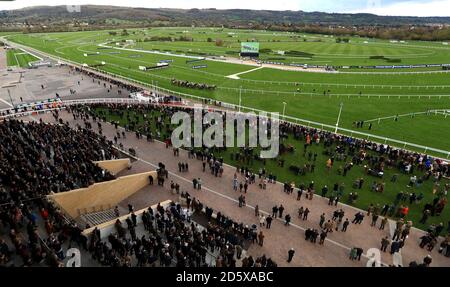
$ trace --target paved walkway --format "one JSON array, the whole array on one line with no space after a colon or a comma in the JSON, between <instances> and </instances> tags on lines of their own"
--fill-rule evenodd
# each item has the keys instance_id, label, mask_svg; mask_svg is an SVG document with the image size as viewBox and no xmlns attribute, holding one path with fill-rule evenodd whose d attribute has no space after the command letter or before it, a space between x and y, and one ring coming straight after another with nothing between
<instances>
[{"instance_id":1,"label":"paved walkway","mask_svg":"<svg viewBox=\"0 0 450 287\"><path fill-rule=\"evenodd\" d=\"M258 220L254 215L254 206L259 205L260 211L267 214L271 212L272 206L282 204L286 208L284 214L289 213L292 217L292 224L288 227L284 226L281 220L273 222L270 230L264 230L265 242L263 248L253 244L249 250L250 255L258 256L265 254L273 259L281 266L365 266L368 258L364 257L359 261L352 261L347 258L351 247L362 247L366 253L370 248L379 248L382 236L390 235L389 227L382 231L377 228L370 227L370 220L367 216L361 225L350 224L347 233L335 232L329 234L327 240L323 246L304 241L304 230L311 227L319 229L319 218L323 211L330 219L334 210L341 207L345 212L345 216L352 220L354 215L358 210L352 207L340 204L337 208L328 206L328 200L316 195L312 201L306 200L296 201L296 195L288 195L282 192L282 184L269 184L267 190L260 191L257 185L250 185L246 197L248 206L239 209L237 201L240 192L234 192L232 188L232 179L235 171L235 167L225 166L223 176L216 178L208 172L203 173L201 161L194 159L188 159L186 151L180 151L180 157L174 158L172 148L166 149L164 144L160 142L149 143L144 139L138 140L133 133L127 133L127 138L120 140L127 150L130 146L136 150L139 161L133 165L132 171L137 172L153 170L159 162L164 162L170 174L167 184L172 180L180 184L182 190L187 191L206 205L220 211L238 221L248 224L258 224ZM422 231L414 229L401 252L404 266L413 260L420 262L429 252L418 247L419 238L423 235ZM128 200L138 208L145 207L154 201L152 190L142 191L133 196ZM431 254L433 258L433 266L450 266L450 260L437 252L437 247ZM300 206L308 207L311 211L308 221L303 221L297 218L297 211ZM105 123L103 127L103 134L112 139L116 132L113 126ZM82 121L74 121L72 116L63 110L60 116L74 127L77 123L83 125ZM189 173L178 173L178 161L189 162ZM202 191L193 190L191 181L195 177L200 177L202 181ZM294 259L290 264L286 262L287 252L292 246L296 251ZM390 264L394 261L389 253L383 253L380 258L384 264ZM55 122L50 113L33 117L33 119L41 118L45 121ZM168 199L172 196L168 193Z\"/></svg>"},{"instance_id":2,"label":"paved walkway","mask_svg":"<svg viewBox=\"0 0 450 287\"><path fill-rule=\"evenodd\" d=\"M3 47L0 47L0 70L5 69L7 68L7 64L6 51Z\"/></svg>"},{"instance_id":3,"label":"paved walkway","mask_svg":"<svg viewBox=\"0 0 450 287\"><path fill-rule=\"evenodd\" d=\"M12 72L8 72L0 73L0 109L11 108L11 97L14 104L27 103L47 100L52 98L56 98L56 92L62 100L69 100L99 98L126 97L129 93L124 89L120 89L113 84L110 90L110 83L104 86L105 82L97 79L93 82L91 77L85 76L78 72L72 71L66 66L61 66L57 67L40 67L36 69L27 69L17 68ZM76 91L75 95L70 93L71 89ZM118 89L122 91L122 95L118 93ZM44 89L40 86L44 84Z\"/></svg>"}]
</instances>

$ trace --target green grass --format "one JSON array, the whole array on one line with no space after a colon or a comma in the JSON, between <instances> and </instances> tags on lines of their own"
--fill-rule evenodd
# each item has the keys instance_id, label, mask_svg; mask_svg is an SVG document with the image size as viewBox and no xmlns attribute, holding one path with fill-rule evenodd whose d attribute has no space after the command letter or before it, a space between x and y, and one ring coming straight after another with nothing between
<instances>
[{"instance_id":1,"label":"green grass","mask_svg":"<svg viewBox=\"0 0 450 287\"><path fill-rule=\"evenodd\" d=\"M129 36L109 35L108 31L14 35L7 38L12 41L29 46L50 54L80 63L95 65L105 60L106 65L98 68L103 71L175 91L235 104L239 104L239 88L242 87L242 105L263 110L282 113L284 102L288 103L285 115L335 126L340 102L344 103L340 126L347 129L354 129L353 122L375 118L415 112L421 112L431 109L450 109L450 86L448 73L389 74L331 74L289 71L265 68L241 75L239 80L230 79L225 76L253 69L253 66L210 61L186 64L186 58L112 49L99 49L98 44L105 43L112 45L126 39L141 39L152 36L193 37L195 42L137 42L134 48L167 50L176 53L201 52L220 55L227 52L240 50L238 40L244 41L254 39L261 42L261 48L296 50L329 57L346 64L359 64L361 55L374 63L369 57L374 55L401 56L413 63L428 62L450 63L449 48L439 43L412 42L394 44L380 40L370 40L368 44L364 44L365 39L352 38L350 44L336 44L333 38L317 35L293 34L288 33L204 28L154 28L129 30ZM443 132L450 129L450 118L428 116L395 123L374 125L371 131L362 128L357 131L445 150L449 150L450 133ZM169 82L172 78L216 85L217 89L213 91L205 91L174 86ZM144 72L137 69L141 65L146 66L155 65L159 60L173 60L168 69ZM206 41L209 37L213 39L220 38L226 42L222 48ZM192 69L192 65L208 64L207 69ZM416 56L426 50L430 55ZM424 151L411 146L405 146L413 150ZM448 155L432 153L443 157ZM84 53L92 54L85 58Z\"/></svg>"},{"instance_id":2,"label":"green grass","mask_svg":"<svg viewBox=\"0 0 450 287\"><path fill-rule=\"evenodd\" d=\"M328 186L330 190L329 195L335 183L344 184L345 188L344 195L340 202L347 203L349 193L357 191L359 195L359 199L352 205L362 209L367 209L370 204L378 204L382 207L385 204L392 204L397 194L401 191L409 193L414 192L417 194L424 193L424 199L418 204L402 203L409 206L410 210L409 214L406 219L413 221L415 227L426 229L428 224L443 222L445 225L450 219L450 210L447 205L440 217L431 217L426 225L418 223L421 217L421 212L425 204L430 202L435 198L432 193L433 185L432 179L426 181L419 187L407 188L410 175L403 174L395 168L391 169L385 169L385 175L383 180L365 174L363 166L355 166L345 177L337 173L339 166L345 166L346 161L336 161L332 170L328 172L325 167L328 157L323 154L325 149L322 143L312 145L307 152L317 153L317 159L315 163L315 173L308 173L304 176L293 174L289 169L290 165L302 166L308 162L307 157L303 157L303 147L304 139L297 140L290 136L283 143L286 145L291 145L295 147L295 152L281 155L275 160L267 160L265 165L260 161L253 160L250 164L248 164L232 159L231 155L239 152L239 148L228 148L224 151L215 151L214 154L223 158L225 162L233 166L248 167L256 173L260 168L265 167L267 171L277 176L277 180L281 182L295 182L297 187L301 183L308 184L313 180L315 183L316 193L319 194L321 189L324 185ZM106 108L95 108L94 111L97 115L102 115L106 116L107 121L118 121L122 127L128 124L127 117L121 117L116 113L111 111ZM153 134L156 134L155 120L153 120L161 114L157 111L148 112L148 120ZM378 183L385 182L385 193L376 193L371 191L371 185L374 181ZM137 129L142 131L143 125L143 114L132 111L128 113L133 120L137 115L139 119ZM364 187L360 190L352 189L352 183L359 178L364 178ZM170 136L170 130L161 129L162 140ZM399 174L397 182L395 183L390 182L390 178L395 174ZM445 184L450 182L450 181L445 179L440 182L440 190L442 190ZM284 167L279 167L278 162L282 158L285 162ZM170 119L165 116L165 122L169 123ZM420 173L421 172L415 172L419 179ZM351 217L353 213L346 216ZM349 157L346 162L350 161Z\"/></svg>"},{"instance_id":3,"label":"green grass","mask_svg":"<svg viewBox=\"0 0 450 287\"><path fill-rule=\"evenodd\" d=\"M9 32L1 31L0 33L0 37L5 36L18 34L21 32Z\"/></svg>"},{"instance_id":4,"label":"green grass","mask_svg":"<svg viewBox=\"0 0 450 287\"><path fill-rule=\"evenodd\" d=\"M17 50L10 49L6 51L7 59L7 66L18 66L18 62L15 56L15 51Z\"/></svg>"},{"instance_id":5,"label":"green grass","mask_svg":"<svg viewBox=\"0 0 450 287\"><path fill-rule=\"evenodd\" d=\"M40 60L34 56L24 52L24 51L17 49L10 49L8 50L7 51L7 64L8 66L12 66L29 67L29 63Z\"/></svg>"}]
</instances>

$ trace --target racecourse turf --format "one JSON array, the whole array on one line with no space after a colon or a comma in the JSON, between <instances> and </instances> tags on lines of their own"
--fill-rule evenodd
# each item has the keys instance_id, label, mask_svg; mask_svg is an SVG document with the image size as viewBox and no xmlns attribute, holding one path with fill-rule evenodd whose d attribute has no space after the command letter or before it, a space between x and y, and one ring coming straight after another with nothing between
<instances>
[{"instance_id":1,"label":"racecourse turf","mask_svg":"<svg viewBox=\"0 0 450 287\"><path fill-rule=\"evenodd\" d=\"M349 43L336 43L336 39L325 35L313 35L264 31L234 30L210 28L153 28L128 30L128 35L121 35L121 30L114 31L117 35L112 35L107 31L35 34L21 34L9 36L10 40L80 64L97 65L104 61L107 65L95 67L100 70L174 91L235 104L239 104L239 94L241 89L242 106L282 113L283 101L287 103L285 112L287 116L317 122L314 126L321 127L320 124L335 125L341 102L343 107L339 126L344 128L448 151L450 136L450 118L440 114L410 118L401 118L398 122L388 121L374 122L371 131L367 127L355 129L353 122L395 115L422 112L429 110L450 108L450 78L448 73L420 70L421 73L397 73L410 70L381 71L387 73L379 74L380 70L363 73L316 73L265 68L240 75L240 79L231 79L226 76L254 69L254 66L211 61L185 62L190 59L166 54L151 54L144 51L157 50L161 53L184 54L194 56L212 55L217 56L238 56L240 41L260 41L260 47L267 52L261 54L261 58L285 57L284 62L294 62L339 65L378 65L389 64L383 59L370 59L371 55L400 59L402 64L450 63L450 48L439 42L419 42L393 43L382 40L351 37ZM192 89L175 86L170 83L172 78L218 86L214 91ZM176 41L155 41L139 42L152 36L191 37L194 42ZM140 71L139 66L155 66L161 60L173 60L169 68L150 71ZM274 55L279 51L299 51L312 55L311 58ZM424 149L405 145L406 148L424 152ZM216 39L223 39L223 45L219 47L215 44ZM193 66L206 64L208 68L192 69ZM445 158L448 154L427 151ZM375 139L379 142L393 143L389 140ZM134 39L133 43L125 43L126 39ZM104 44L112 48L102 48L98 44Z\"/></svg>"},{"instance_id":2,"label":"racecourse turf","mask_svg":"<svg viewBox=\"0 0 450 287\"><path fill-rule=\"evenodd\" d=\"M29 67L29 63L40 60L34 56L27 53L21 50L17 49L8 49L7 52L7 64L8 66L12 66Z\"/></svg>"}]
</instances>

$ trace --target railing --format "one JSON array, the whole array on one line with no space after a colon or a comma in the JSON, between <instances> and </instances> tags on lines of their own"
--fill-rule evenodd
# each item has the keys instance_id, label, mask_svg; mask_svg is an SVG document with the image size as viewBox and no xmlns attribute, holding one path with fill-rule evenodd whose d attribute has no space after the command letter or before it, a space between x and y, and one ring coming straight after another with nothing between
<instances>
[{"instance_id":1,"label":"railing","mask_svg":"<svg viewBox=\"0 0 450 287\"><path fill-rule=\"evenodd\" d=\"M381 120L385 120L398 118L411 116L412 117L417 116L415 115L420 115L424 114L428 115L433 114L435 115L440 114L444 116L446 118L450 113L450 109L441 109L437 110L431 110L420 112L414 112L410 113L384 117L367 120L363 121L366 122L373 122L377 121L379 124Z\"/></svg>"},{"instance_id":2,"label":"railing","mask_svg":"<svg viewBox=\"0 0 450 287\"><path fill-rule=\"evenodd\" d=\"M306 126L328 131L337 131L336 134L349 136L367 140L379 144L388 144L401 149L413 148L417 151L424 153L432 152L437 155L442 159L450 159L450 151L430 147L385 137L352 130L331 125L290 116L280 115L281 120L294 124ZM143 88L148 88L152 89L158 93L163 94L181 97L203 102L205 100L211 101L212 99L175 91L159 87L155 85L136 80L128 77L111 73L90 67L83 67L78 63L66 59L62 60L52 55L24 46L18 45L39 53L44 54L63 63L103 76L107 75L111 78L116 80L121 79L124 83L129 84ZM100 103L128 103L132 104L137 102L142 104L142 102L134 99L122 98L111 98L109 99L94 99L76 100L64 101L65 104ZM242 110L257 112L268 112L262 110L250 107L218 101L221 105L234 109L240 108Z\"/></svg>"},{"instance_id":3,"label":"railing","mask_svg":"<svg viewBox=\"0 0 450 287\"><path fill-rule=\"evenodd\" d=\"M85 207L78 209L77 210L78 216L94 213L110 210L112 209L112 208L111 204L100 204L100 205Z\"/></svg>"}]
</instances>

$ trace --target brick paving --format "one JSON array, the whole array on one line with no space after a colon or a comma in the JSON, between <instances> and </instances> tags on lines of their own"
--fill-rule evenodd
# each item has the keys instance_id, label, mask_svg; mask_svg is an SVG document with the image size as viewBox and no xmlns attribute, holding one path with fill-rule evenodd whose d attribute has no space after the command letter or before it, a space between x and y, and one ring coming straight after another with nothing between
<instances>
[{"instance_id":1,"label":"brick paving","mask_svg":"<svg viewBox=\"0 0 450 287\"><path fill-rule=\"evenodd\" d=\"M125 207L129 203L133 204L137 209L146 207L156 202L168 199L177 200L176 195L171 195L168 189L171 180L180 184L182 191L186 191L206 205L231 217L235 220L250 225L260 223L254 215L254 206L259 205L260 212L271 212L273 206L282 204L285 208L284 214L290 213L292 217L291 226L286 227L281 220L273 222L270 230L262 229L265 235L264 246L252 245L247 252L255 257L265 254L275 260L279 266L366 266L367 259L364 255L360 261L352 261L348 259L350 247L362 247L366 253L370 248L379 248L382 237L391 235L388 227L383 231L370 226L370 218L366 217L361 225L350 224L347 233L335 232L329 234L324 245L314 244L304 240L304 230L308 228L319 228L319 216L324 212L329 220L332 216L332 211L342 208L345 212L345 217L351 221L358 209L342 204L335 207L328 206L328 200L319 196L314 196L313 200L306 200L303 196L300 202L296 200L296 194L284 194L282 184L268 184L267 189L262 192L256 184L250 185L246 195L247 207L238 208L237 200L240 194L232 190L232 179L236 168L229 166L224 166L224 173L222 177L215 177L208 172L202 172L201 160L189 159L186 151L180 151L180 157L174 157L171 148L166 149L164 144L157 141L150 143L143 139L137 139L133 133L128 132L126 139L119 139L126 149L131 147L136 150L139 159L127 173L135 173L153 170L159 162L163 162L170 173L164 188L154 186L143 189L121 203L121 207ZM419 248L418 243L424 232L414 228L401 251L404 266L414 260L421 262L426 255L431 254L433 258L432 266L450 266L450 258L445 257L437 252L438 246L431 252ZM297 211L300 206L308 207L311 211L307 221L303 221L297 218ZM107 123L103 123L103 134L112 139L116 132L115 128ZM74 121L72 115L64 111L60 113L62 119L69 122L73 127L77 124L83 125L82 121ZM189 162L189 172L178 173L178 161ZM198 191L193 189L191 180L200 176L202 183L202 190ZM55 122L50 113L27 118L36 120L40 118L47 122ZM297 251L292 262L287 264L287 252L291 247ZM382 253L381 257L383 264L391 264L393 260L389 253ZM93 124L94 130L98 129L97 124ZM238 179L243 180L239 174Z\"/></svg>"}]
</instances>

